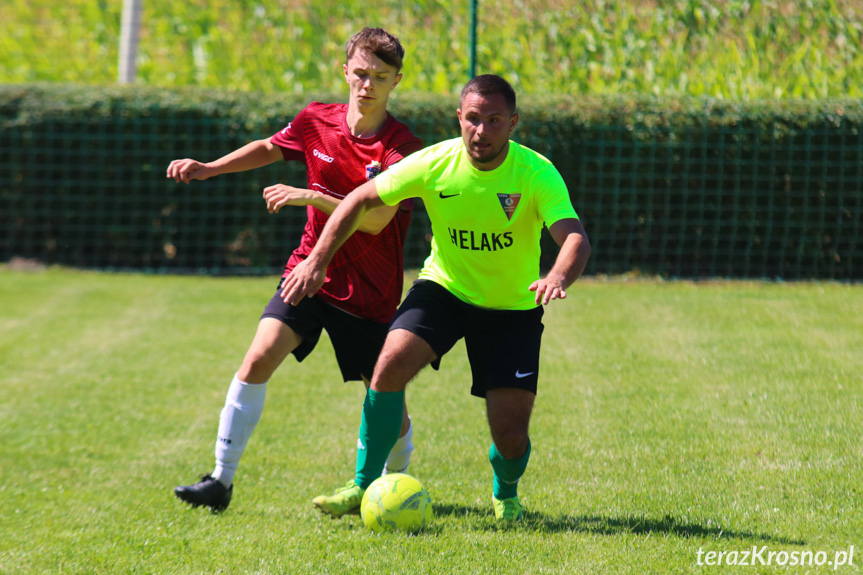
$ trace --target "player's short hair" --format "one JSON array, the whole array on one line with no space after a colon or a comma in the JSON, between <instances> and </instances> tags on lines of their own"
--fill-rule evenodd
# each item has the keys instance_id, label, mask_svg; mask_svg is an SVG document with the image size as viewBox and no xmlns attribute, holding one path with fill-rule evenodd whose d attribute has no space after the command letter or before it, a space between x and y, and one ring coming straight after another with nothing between
<instances>
[{"instance_id":1,"label":"player's short hair","mask_svg":"<svg viewBox=\"0 0 863 575\"><path fill-rule=\"evenodd\" d=\"M397 72L401 70L405 52L397 37L380 28L371 28L367 27L351 37L346 46L346 61L349 61L357 49L364 49L373 54L387 64L396 68Z\"/></svg>"},{"instance_id":2,"label":"player's short hair","mask_svg":"<svg viewBox=\"0 0 863 575\"><path fill-rule=\"evenodd\" d=\"M504 79L499 76L490 74L486 74L477 76L470 80L464 87L461 93L460 100L460 104L463 104L464 100L468 94L474 93L485 96L499 94L504 96L507 107L511 113L515 113L516 105L516 95L514 90L510 84Z\"/></svg>"}]
</instances>

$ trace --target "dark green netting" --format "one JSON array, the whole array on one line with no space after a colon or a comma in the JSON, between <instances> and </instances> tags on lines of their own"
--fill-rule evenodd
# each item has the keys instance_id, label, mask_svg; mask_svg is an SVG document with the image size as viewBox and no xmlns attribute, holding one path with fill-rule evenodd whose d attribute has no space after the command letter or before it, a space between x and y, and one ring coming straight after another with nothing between
<instances>
[{"instance_id":1,"label":"dark green netting","mask_svg":"<svg viewBox=\"0 0 863 575\"><path fill-rule=\"evenodd\" d=\"M515 139L547 155L562 173L594 247L587 274L643 273L685 278L710 277L860 280L863 276L860 229L863 206L863 134L858 118L807 107L808 117L761 109L728 117L728 110L662 108L661 101L649 113L633 115L592 112L585 118L576 102L568 117L526 102ZM284 126L309 98L290 103L268 115L242 115L253 99L212 106L190 104L186 96L154 97L143 104L111 95L60 106L37 91L24 106L7 88L0 105L0 262L18 257L77 267L174 273L267 274L279 271L299 238L305 218L304 209L286 209L276 216L266 212L261 189L277 181L303 187L305 170L297 163L280 163L255 171L182 186L164 178L167 165L174 158L214 159L250 141L270 134ZM453 102L402 102L395 113L429 144L457 134ZM405 254L406 267L419 267L428 252L430 228L421 204L416 211ZM544 238L544 265L548 266L555 253L547 234Z\"/></svg>"}]
</instances>

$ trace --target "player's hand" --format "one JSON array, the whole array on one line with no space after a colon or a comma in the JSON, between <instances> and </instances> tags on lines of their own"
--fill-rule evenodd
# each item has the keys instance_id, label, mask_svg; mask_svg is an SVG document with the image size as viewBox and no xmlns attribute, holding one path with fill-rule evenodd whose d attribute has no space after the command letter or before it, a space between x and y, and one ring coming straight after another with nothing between
<instances>
[{"instance_id":1,"label":"player's hand","mask_svg":"<svg viewBox=\"0 0 863 575\"><path fill-rule=\"evenodd\" d=\"M546 305L552 301L558 299L566 299L566 292L561 282L558 278L546 277L532 283L528 290L535 292L535 303L538 305Z\"/></svg>"},{"instance_id":2,"label":"player's hand","mask_svg":"<svg viewBox=\"0 0 863 575\"><path fill-rule=\"evenodd\" d=\"M285 206L306 206L313 202L316 194L310 190L296 188L282 184L277 184L263 189L263 196L267 204L268 213L278 213L281 208Z\"/></svg>"},{"instance_id":3,"label":"player's hand","mask_svg":"<svg viewBox=\"0 0 863 575\"><path fill-rule=\"evenodd\" d=\"M187 158L183 159L173 160L170 164L167 170L167 178L171 178L180 183L188 183L192 180L205 180L214 175L207 165L192 159Z\"/></svg>"},{"instance_id":4,"label":"player's hand","mask_svg":"<svg viewBox=\"0 0 863 575\"><path fill-rule=\"evenodd\" d=\"M325 283L325 266L316 265L309 257L298 264L285 279L282 284L282 289L280 294L285 303L296 306L305 297L313 297Z\"/></svg>"}]
</instances>

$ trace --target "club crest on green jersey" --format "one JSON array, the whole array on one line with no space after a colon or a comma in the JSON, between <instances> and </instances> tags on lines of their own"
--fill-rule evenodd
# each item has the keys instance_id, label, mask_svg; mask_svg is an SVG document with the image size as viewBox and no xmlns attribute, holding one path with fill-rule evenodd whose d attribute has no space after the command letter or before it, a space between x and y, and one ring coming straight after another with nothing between
<instances>
[{"instance_id":1,"label":"club crest on green jersey","mask_svg":"<svg viewBox=\"0 0 863 575\"><path fill-rule=\"evenodd\" d=\"M510 220L521 198L521 193L514 193L510 194L504 193L498 193L498 198L508 220Z\"/></svg>"},{"instance_id":2,"label":"club crest on green jersey","mask_svg":"<svg viewBox=\"0 0 863 575\"><path fill-rule=\"evenodd\" d=\"M366 174L366 179L369 180L373 179L382 172L382 166L380 162L376 161L372 161L371 163L365 166Z\"/></svg>"}]
</instances>

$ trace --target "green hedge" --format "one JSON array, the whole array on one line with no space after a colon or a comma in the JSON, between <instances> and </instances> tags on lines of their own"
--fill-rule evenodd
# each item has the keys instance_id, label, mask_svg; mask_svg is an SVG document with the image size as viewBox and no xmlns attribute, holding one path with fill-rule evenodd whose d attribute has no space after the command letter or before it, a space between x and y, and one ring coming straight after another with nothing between
<instances>
[{"instance_id":1,"label":"green hedge","mask_svg":"<svg viewBox=\"0 0 863 575\"><path fill-rule=\"evenodd\" d=\"M561 171L591 239L593 254L587 274L615 274L636 271L670 277L713 277L859 280L863 275L863 239L860 232L863 201L863 107L861 101L772 101L736 103L706 99L527 97L519 103L520 121L514 138L549 157ZM304 169L294 163L281 163L256 171L183 186L165 179L165 169L172 158L190 157L207 161L280 129L309 101L345 101L345 94L274 95L133 87L90 87L53 85L0 86L0 262L19 257L72 266L185 273L270 273L279 270L298 239L304 219L303 209L269 216L260 197L262 188L277 181L304 186ZM390 110L428 144L458 135L454 97L396 93ZM408 267L420 266L428 250L429 223L421 206L416 213L405 255ZM544 266L555 256L548 237L544 236Z\"/></svg>"}]
</instances>

